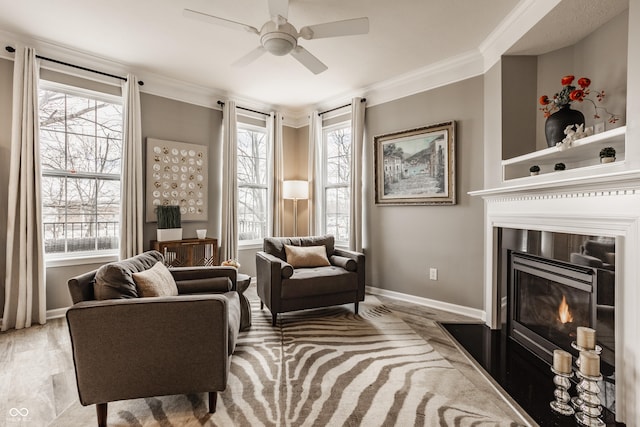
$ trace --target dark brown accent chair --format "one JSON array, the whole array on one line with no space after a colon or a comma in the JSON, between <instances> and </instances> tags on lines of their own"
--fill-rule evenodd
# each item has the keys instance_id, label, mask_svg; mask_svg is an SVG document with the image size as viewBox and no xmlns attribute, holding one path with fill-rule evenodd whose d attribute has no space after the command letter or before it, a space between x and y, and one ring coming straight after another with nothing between
<instances>
[{"instance_id":1,"label":"dark brown accent chair","mask_svg":"<svg viewBox=\"0 0 640 427\"><path fill-rule=\"evenodd\" d=\"M82 405L96 404L99 427L107 424L107 402L154 396L208 392L209 413L215 412L217 392L226 388L230 364L240 325L240 306L236 286L236 269L229 267L196 267L174 268L170 271L176 282L179 296L138 298L132 274L150 268L164 258L159 252L151 251L69 279L68 286L74 304L67 313L79 398ZM96 273L103 275L107 267L110 286L96 289Z\"/></svg>"},{"instance_id":2,"label":"dark brown accent chair","mask_svg":"<svg viewBox=\"0 0 640 427\"><path fill-rule=\"evenodd\" d=\"M275 237L265 238L263 242L263 250L256 253L257 279L257 292L261 302L261 310L265 304L272 313L272 326L276 325L278 313L350 303L354 303L354 312L358 313L358 304L365 299L365 257L362 253L336 248L333 235L294 237ZM295 268L287 262L285 245L302 246L325 246L330 266L303 268Z\"/></svg>"}]
</instances>

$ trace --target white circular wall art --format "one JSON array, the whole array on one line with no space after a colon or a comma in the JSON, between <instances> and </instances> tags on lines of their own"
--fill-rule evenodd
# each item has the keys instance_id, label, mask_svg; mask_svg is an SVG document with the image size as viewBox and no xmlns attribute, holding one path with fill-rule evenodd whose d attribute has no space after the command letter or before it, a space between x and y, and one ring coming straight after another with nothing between
<instances>
[{"instance_id":1,"label":"white circular wall art","mask_svg":"<svg viewBox=\"0 0 640 427\"><path fill-rule=\"evenodd\" d=\"M177 205L181 207L182 220L207 220L207 202L206 198L207 172L207 146L147 138L147 183L146 187L147 211L146 218L147 222L156 222L155 207L161 205ZM184 191L188 189L193 191Z\"/></svg>"}]
</instances>

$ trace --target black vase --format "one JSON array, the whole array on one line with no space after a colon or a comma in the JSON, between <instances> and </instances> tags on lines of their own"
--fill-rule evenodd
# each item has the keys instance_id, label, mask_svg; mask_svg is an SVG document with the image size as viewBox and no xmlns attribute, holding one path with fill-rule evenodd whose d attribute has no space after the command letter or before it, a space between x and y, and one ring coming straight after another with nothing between
<instances>
[{"instance_id":1,"label":"black vase","mask_svg":"<svg viewBox=\"0 0 640 427\"><path fill-rule=\"evenodd\" d=\"M566 136L564 132L565 128L570 125L585 125L585 120L584 115L579 111L570 109L570 105L566 104L557 111L547 118L545 125L545 134L548 146L553 147L559 142L561 142Z\"/></svg>"}]
</instances>

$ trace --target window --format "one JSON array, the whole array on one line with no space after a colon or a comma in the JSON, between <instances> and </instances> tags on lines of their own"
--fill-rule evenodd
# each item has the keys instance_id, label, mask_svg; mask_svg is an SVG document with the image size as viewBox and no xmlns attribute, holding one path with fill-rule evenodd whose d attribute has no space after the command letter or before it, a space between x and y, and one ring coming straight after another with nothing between
<instances>
[{"instance_id":1,"label":"window","mask_svg":"<svg viewBox=\"0 0 640 427\"><path fill-rule=\"evenodd\" d=\"M42 193L44 241L46 254L61 254L104 251L115 252L119 249L120 183L123 117L120 97L93 92L42 81L39 94L40 140L40 153L42 169Z\"/></svg>"},{"instance_id":2,"label":"window","mask_svg":"<svg viewBox=\"0 0 640 427\"><path fill-rule=\"evenodd\" d=\"M337 244L348 246L349 240L350 202L351 148L351 130L350 123L346 122L333 126L324 128L323 132L324 156L323 154L324 172L323 192L324 196L324 216L323 220L324 232L334 235Z\"/></svg>"},{"instance_id":3,"label":"window","mask_svg":"<svg viewBox=\"0 0 640 427\"><path fill-rule=\"evenodd\" d=\"M268 234L269 205L268 201L269 183L268 141L266 128L238 123L237 150L238 207L238 239L240 244L260 241Z\"/></svg>"}]
</instances>

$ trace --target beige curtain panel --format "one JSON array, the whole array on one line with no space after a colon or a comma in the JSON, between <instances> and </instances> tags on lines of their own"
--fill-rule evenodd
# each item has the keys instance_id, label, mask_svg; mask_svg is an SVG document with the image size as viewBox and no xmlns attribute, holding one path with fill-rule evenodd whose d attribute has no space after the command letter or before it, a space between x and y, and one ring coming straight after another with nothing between
<instances>
[{"instance_id":1,"label":"beige curtain panel","mask_svg":"<svg viewBox=\"0 0 640 427\"><path fill-rule=\"evenodd\" d=\"M352 99L351 108L351 131L352 141L351 172L350 193L351 197L350 210L350 236L349 245L351 250L362 252L363 203L362 185L363 169L363 149L366 102L362 102L362 98L357 97Z\"/></svg>"},{"instance_id":2,"label":"beige curtain panel","mask_svg":"<svg viewBox=\"0 0 640 427\"><path fill-rule=\"evenodd\" d=\"M143 212L144 200L142 142L140 96L136 76L129 74L126 82L123 82L122 89L124 105L123 150L123 156L121 178L121 213L120 236L120 260L132 257L143 252L144 247L143 236Z\"/></svg>"},{"instance_id":3,"label":"beige curtain panel","mask_svg":"<svg viewBox=\"0 0 640 427\"><path fill-rule=\"evenodd\" d=\"M35 50L27 47L23 50L17 49L14 63L11 152L8 194L8 210L6 244L6 266L4 310L2 314L2 332L12 328L19 329L28 327L35 323L44 324L46 320L46 306L44 252L41 218L41 174L39 144L38 94L39 68Z\"/></svg>"},{"instance_id":4,"label":"beige curtain panel","mask_svg":"<svg viewBox=\"0 0 640 427\"><path fill-rule=\"evenodd\" d=\"M236 103L228 100L224 103L223 110L223 123L222 174L221 231L220 235L221 253L221 260L232 259L237 259L238 255L238 246L237 207L238 197L237 174L237 126Z\"/></svg>"}]
</instances>

